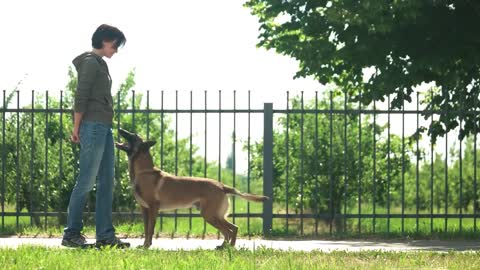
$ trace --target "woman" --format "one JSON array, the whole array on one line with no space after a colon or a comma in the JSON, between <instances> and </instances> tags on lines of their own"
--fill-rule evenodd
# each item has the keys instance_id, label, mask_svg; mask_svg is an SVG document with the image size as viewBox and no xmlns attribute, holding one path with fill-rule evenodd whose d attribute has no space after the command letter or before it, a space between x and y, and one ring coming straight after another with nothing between
<instances>
[{"instance_id":1,"label":"woman","mask_svg":"<svg viewBox=\"0 0 480 270\"><path fill-rule=\"evenodd\" d=\"M106 62L101 58L105 57L110 58L117 52L118 47L123 46L126 41L124 34L117 28L103 23L97 28L92 37L92 51L83 53L74 59L73 63L78 73L78 84L74 100L74 126L70 141L80 144L79 174L71 195L68 209L67 226L64 230L62 245L72 247L85 247L86 243L85 237L81 233L83 226L82 216L88 194L92 189L97 179L95 219L96 227L96 246L116 246L120 248L130 247L130 244L122 241L115 236L115 230L112 223L112 209L114 178L114 145L112 133L113 109L113 101L111 93L111 79Z\"/></svg>"}]
</instances>

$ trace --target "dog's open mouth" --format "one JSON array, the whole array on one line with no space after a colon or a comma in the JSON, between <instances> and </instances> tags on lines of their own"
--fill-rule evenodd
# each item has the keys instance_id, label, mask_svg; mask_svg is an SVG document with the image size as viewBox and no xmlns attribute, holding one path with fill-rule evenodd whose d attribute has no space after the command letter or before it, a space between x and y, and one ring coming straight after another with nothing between
<instances>
[{"instance_id":1,"label":"dog's open mouth","mask_svg":"<svg viewBox=\"0 0 480 270\"><path fill-rule=\"evenodd\" d=\"M115 145L119 147L128 147L128 143L124 142L124 143L119 142L115 142Z\"/></svg>"},{"instance_id":2,"label":"dog's open mouth","mask_svg":"<svg viewBox=\"0 0 480 270\"><path fill-rule=\"evenodd\" d=\"M123 142L115 142L116 149L117 148L121 150L128 151L130 148L129 144L127 142L121 143Z\"/></svg>"}]
</instances>

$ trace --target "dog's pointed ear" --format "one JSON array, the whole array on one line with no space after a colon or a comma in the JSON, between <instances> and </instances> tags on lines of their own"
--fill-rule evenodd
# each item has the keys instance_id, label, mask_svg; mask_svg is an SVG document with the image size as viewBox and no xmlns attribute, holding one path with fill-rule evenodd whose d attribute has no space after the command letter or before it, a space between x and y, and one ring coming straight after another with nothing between
<instances>
[{"instance_id":1,"label":"dog's pointed ear","mask_svg":"<svg viewBox=\"0 0 480 270\"><path fill-rule=\"evenodd\" d=\"M144 142L147 144L148 148L149 148L156 144L156 141L152 140L154 141L150 141Z\"/></svg>"},{"instance_id":2,"label":"dog's pointed ear","mask_svg":"<svg viewBox=\"0 0 480 270\"><path fill-rule=\"evenodd\" d=\"M141 144L143 145L140 147L146 150L149 150L150 148L151 147L156 144L156 141L147 141Z\"/></svg>"}]
</instances>

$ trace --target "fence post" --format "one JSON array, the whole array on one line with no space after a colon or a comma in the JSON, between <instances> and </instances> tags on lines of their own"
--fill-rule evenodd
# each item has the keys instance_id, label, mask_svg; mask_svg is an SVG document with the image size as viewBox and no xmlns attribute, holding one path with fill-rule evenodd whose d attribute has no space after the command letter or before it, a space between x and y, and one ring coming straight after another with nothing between
<instances>
[{"instance_id":1,"label":"fence post","mask_svg":"<svg viewBox=\"0 0 480 270\"><path fill-rule=\"evenodd\" d=\"M264 103L264 133L263 158L263 194L271 199L269 199L263 203L263 232L265 236L270 233L272 228L273 210L273 103Z\"/></svg>"}]
</instances>

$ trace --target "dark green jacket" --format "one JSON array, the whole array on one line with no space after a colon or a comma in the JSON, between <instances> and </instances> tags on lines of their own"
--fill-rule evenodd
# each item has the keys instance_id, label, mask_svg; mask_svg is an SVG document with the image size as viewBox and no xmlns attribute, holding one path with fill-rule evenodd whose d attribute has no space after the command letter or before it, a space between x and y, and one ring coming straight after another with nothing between
<instances>
[{"instance_id":1,"label":"dark green jacket","mask_svg":"<svg viewBox=\"0 0 480 270\"><path fill-rule=\"evenodd\" d=\"M99 56L92 52L86 52L76 57L73 62L78 74L78 83L74 101L74 112L84 112L82 121L96 121L111 124L113 119L113 101L111 93L111 79L106 62Z\"/></svg>"}]
</instances>

